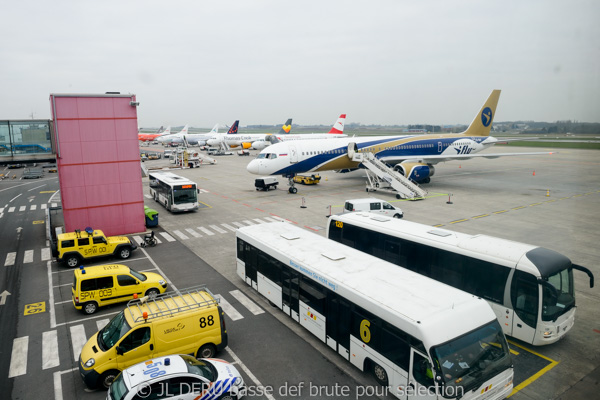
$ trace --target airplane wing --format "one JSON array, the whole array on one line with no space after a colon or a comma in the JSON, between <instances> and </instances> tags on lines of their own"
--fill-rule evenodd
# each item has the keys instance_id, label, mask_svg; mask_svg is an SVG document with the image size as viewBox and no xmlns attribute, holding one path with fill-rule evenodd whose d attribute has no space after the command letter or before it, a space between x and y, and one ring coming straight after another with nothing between
<instances>
[{"instance_id":1,"label":"airplane wing","mask_svg":"<svg viewBox=\"0 0 600 400\"><path fill-rule=\"evenodd\" d=\"M549 155L559 153L557 152L525 152L521 153L482 153L458 155L430 155L422 157L381 157L381 160L391 164L396 164L404 161L419 162L433 164L438 164L436 163L456 160L466 160L479 157L485 157L483 158L493 159L506 156L521 156L544 155Z\"/></svg>"}]
</instances>

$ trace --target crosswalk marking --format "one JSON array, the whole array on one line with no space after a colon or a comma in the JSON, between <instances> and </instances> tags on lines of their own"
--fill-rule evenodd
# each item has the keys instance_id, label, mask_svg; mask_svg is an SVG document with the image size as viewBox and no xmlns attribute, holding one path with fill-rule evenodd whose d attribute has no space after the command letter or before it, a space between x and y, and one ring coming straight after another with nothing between
<instances>
[{"instance_id":1,"label":"crosswalk marking","mask_svg":"<svg viewBox=\"0 0 600 400\"><path fill-rule=\"evenodd\" d=\"M149 199L152 199L152 196L149 194L145 194L144 196Z\"/></svg>"},{"instance_id":2,"label":"crosswalk marking","mask_svg":"<svg viewBox=\"0 0 600 400\"><path fill-rule=\"evenodd\" d=\"M47 209L47 204L44 203L43 205L42 203L40 208L44 210Z\"/></svg>"},{"instance_id":3,"label":"crosswalk marking","mask_svg":"<svg viewBox=\"0 0 600 400\"><path fill-rule=\"evenodd\" d=\"M10 213L14 212L15 208L16 207L10 207L8 210L9 214Z\"/></svg>"},{"instance_id":4,"label":"crosswalk marking","mask_svg":"<svg viewBox=\"0 0 600 400\"><path fill-rule=\"evenodd\" d=\"M33 262L33 250L26 250L24 256L23 263L29 263Z\"/></svg>"},{"instance_id":5,"label":"crosswalk marking","mask_svg":"<svg viewBox=\"0 0 600 400\"><path fill-rule=\"evenodd\" d=\"M261 224L265 223L263 220L256 218L252 220L255 221L259 224Z\"/></svg>"},{"instance_id":6,"label":"crosswalk marking","mask_svg":"<svg viewBox=\"0 0 600 400\"><path fill-rule=\"evenodd\" d=\"M71 338L74 360L77 361L83 347L87 341L85 333L84 326L82 325L75 325L70 327Z\"/></svg>"},{"instance_id":7,"label":"crosswalk marking","mask_svg":"<svg viewBox=\"0 0 600 400\"><path fill-rule=\"evenodd\" d=\"M247 225L244 224L239 222L233 222L233 224L239 227L243 227Z\"/></svg>"},{"instance_id":8,"label":"crosswalk marking","mask_svg":"<svg viewBox=\"0 0 600 400\"><path fill-rule=\"evenodd\" d=\"M27 369L28 342L29 338L28 336L13 339L13 346L12 350L10 366L9 371L9 378L19 376L25 374Z\"/></svg>"},{"instance_id":9,"label":"crosswalk marking","mask_svg":"<svg viewBox=\"0 0 600 400\"><path fill-rule=\"evenodd\" d=\"M197 229L203 232L209 236L215 235L214 234L214 233L206 228L204 227L198 227Z\"/></svg>"},{"instance_id":10,"label":"crosswalk marking","mask_svg":"<svg viewBox=\"0 0 600 400\"><path fill-rule=\"evenodd\" d=\"M209 193L209 191L204 189L199 189L200 191L200 193Z\"/></svg>"},{"instance_id":11,"label":"crosswalk marking","mask_svg":"<svg viewBox=\"0 0 600 400\"><path fill-rule=\"evenodd\" d=\"M5 261L4 266L11 266L15 264L16 256L16 252L12 252L8 253Z\"/></svg>"},{"instance_id":12,"label":"crosswalk marking","mask_svg":"<svg viewBox=\"0 0 600 400\"><path fill-rule=\"evenodd\" d=\"M270 222L276 222L279 221L270 217L264 217L264 219Z\"/></svg>"},{"instance_id":13,"label":"crosswalk marking","mask_svg":"<svg viewBox=\"0 0 600 400\"><path fill-rule=\"evenodd\" d=\"M264 310L251 300L238 290L234 290L229 292L235 298L251 312L253 313L251 314L258 315L264 313Z\"/></svg>"},{"instance_id":14,"label":"crosswalk marking","mask_svg":"<svg viewBox=\"0 0 600 400\"><path fill-rule=\"evenodd\" d=\"M42 248L41 251L41 261L47 261L51 259L51 252L50 248Z\"/></svg>"},{"instance_id":15,"label":"crosswalk marking","mask_svg":"<svg viewBox=\"0 0 600 400\"><path fill-rule=\"evenodd\" d=\"M37 209L37 205L31 205L30 210L33 211Z\"/></svg>"},{"instance_id":16,"label":"crosswalk marking","mask_svg":"<svg viewBox=\"0 0 600 400\"><path fill-rule=\"evenodd\" d=\"M170 235L166 232L160 232L160 236L161 234L168 242L172 242L176 240Z\"/></svg>"},{"instance_id":17,"label":"crosswalk marking","mask_svg":"<svg viewBox=\"0 0 600 400\"><path fill-rule=\"evenodd\" d=\"M241 221L247 225L253 225L256 223L251 222L253 221L247 220L243 220L245 221Z\"/></svg>"},{"instance_id":18,"label":"crosswalk marking","mask_svg":"<svg viewBox=\"0 0 600 400\"><path fill-rule=\"evenodd\" d=\"M174 230L173 233L177 235L177 236L183 240L186 240L190 238L179 230Z\"/></svg>"},{"instance_id":19,"label":"crosswalk marking","mask_svg":"<svg viewBox=\"0 0 600 400\"><path fill-rule=\"evenodd\" d=\"M215 225L209 225L209 227L216 231L220 233L226 233L228 232Z\"/></svg>"},{"instance_id":20,"label":"crosswalk marking","mask_svg":"<svg viewBox=\"0 0 600 400\"><path fill-rule=\"evenodd\" d=\"M194 237L199 238L197 237L201 237L203 236L199 234L199 233L194 230L190 228L184 229L187 230L185 231L189 233Z\"/></svg>"},{"instance_id":21,"label":"crosswalk marking","mask_svg":"<svg viewBox=\"0 0 600 400\"><path fill-rule=\"evenodd\" d=\"M57 332L56 330L43 332L42 339L42 369L46 369L55 367L59 365L58 343Z\"/></svg>"},{"instance_id":22,"label":"crosswalk marking","mask_svg":"<svg viewBox=\"0 0 600 400\"><path fill-rule=\"evenodd\" d=\"M4 209L5 208L0 208L0 214L3 213Z\"/></svg>"},{"instance_id":23,"label":"crosswalk marking","mask_svg":"<svg viewBox=\"0 0 600 400\"><path fill-rule=\"evenodd\" d=\"M220 225L228 229L233 232L234 232L238 229L236 228L235 228L227 224L224 223Z\"/></svg>"},{"instance_id":24,"label":"crosswalk marking","mask_svg":"<svg viewBox=\"0 0 600 400\"><path fill-rule=\"evenodd\" d=\"M98 331L99 331L105 327L110 321L110 319L100 319L102 320L97 320L96 323Z\"/></svg>"},{"instance_id":25,"label":"crosswalk marking","mask_svg":"<svg viewBox=\"0 0 600 400\"><path fill-rule=\"evenodd\" d=\"M19 208L19 212L25 211L27 207L25 206L20 206Z\"/></svg>"},{"instance_id":26,"label":"crosswalk marking","mask_svg":"<svg viewBox=\"0 0 600 400\"><path fill-rule=\"evenodd\" d=\"M215 297L219 299L219 304L225 313L234 321L245 318L232 306L232 305L219 294L216 294Z\"/></svg>"},{"instance_id":27,"label":"crosswalk marking","mask_svg":"<svg viewBox=\"0 0 600 400\"><path fill-rule=\"evenodd\" d=\"M51 207L57 207L57 203L51 203Z\"/></svg>"}]
</instances>

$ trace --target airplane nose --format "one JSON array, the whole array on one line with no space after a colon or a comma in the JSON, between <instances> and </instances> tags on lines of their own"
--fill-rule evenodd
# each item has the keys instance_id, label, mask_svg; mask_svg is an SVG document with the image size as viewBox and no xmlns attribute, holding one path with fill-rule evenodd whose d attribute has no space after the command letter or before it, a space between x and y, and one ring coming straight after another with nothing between
<instances>
[{"instance_id":1,"label":"airplane nose","mask_svg":"<svg viewBox=\"0 0 600 400\"><path fill-rule=\"evenodd\" d=\"M252 160L247 166L247 171L253 174L259 174L259 161L257 160Z\"/></svg>"}]
</instances>

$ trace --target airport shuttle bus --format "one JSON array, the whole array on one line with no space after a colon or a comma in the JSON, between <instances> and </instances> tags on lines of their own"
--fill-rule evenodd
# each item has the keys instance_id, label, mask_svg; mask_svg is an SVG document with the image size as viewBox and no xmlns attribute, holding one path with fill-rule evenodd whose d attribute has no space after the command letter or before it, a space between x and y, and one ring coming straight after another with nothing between
<instances>
[{"instance_id":1,"label":"airport shuttle bus","mask_svg":"<svg viewBox=\"0 0 600 400\"><path fill-rule=\"evenodd\" d=\"M573 269L588 273L591 287L593 287L593 275L589 269L574 264L565 256L549 249L483 235L469 235L402 220L397 220L368 213L348 213L331 217L327 230L328 238L480 297L488 301L495 313L505 334L534 345L543 345L556 342L573 327L575 314L575 301Z\"/></svg>"},{"instance_id":2,"label":"airport shuttle bus","mask_svg":"<svg viewBox=\"0 0 600 400\"><path fill-rule=\"evenodd\" d=\"M188 179L169 172L154 172L149 174L150 193L154 200L158 202L168 210L174 212L178 212L189 211L198 209L198 198L197 200L198 189L196 183Z\"/></svg>"},{"instance_id":3,"label":"airport shuttle bus","mask_svg":"<svg viewBox=\"0 0 600 400\"><path fill-rule=\"evenodd\" d=\"M244 281L333 350L361 370L370 372L385 389L378 388L401 399L503 399L511 393L513 385L513 366L508 346L501 327L489 305L482 299L300 228L283 221L242 227L237 230L237 273Z\"/></svg>"}]
</instances>

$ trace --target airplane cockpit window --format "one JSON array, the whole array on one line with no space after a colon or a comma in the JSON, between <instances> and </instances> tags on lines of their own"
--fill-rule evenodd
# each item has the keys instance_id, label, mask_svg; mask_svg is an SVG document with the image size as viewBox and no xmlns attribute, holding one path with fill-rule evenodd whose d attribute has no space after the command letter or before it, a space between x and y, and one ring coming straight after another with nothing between
<instances>
[{"instance_id":1,"label":"airplane cockpit window","mask_svg":"<svg viewBox=\"0 0 600 400\"><path fill-rule=\"evenodd\" d=\"M261 159L266 158L266 154L262 153L260 153L259 155L258 153L257 159Z\"/></svg>"}]
</instances>

